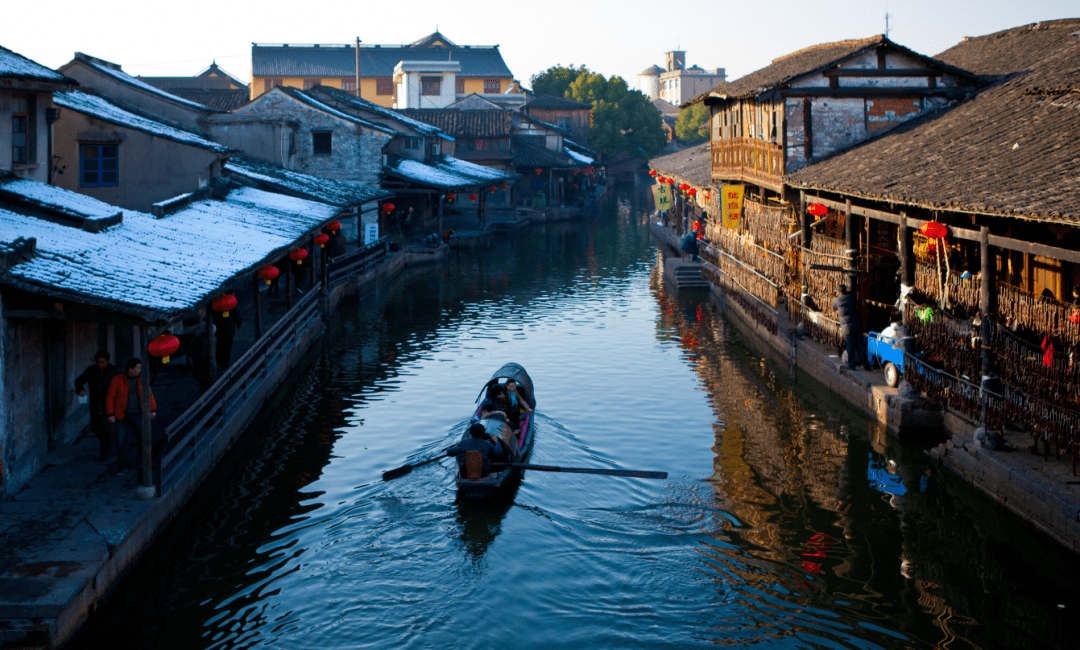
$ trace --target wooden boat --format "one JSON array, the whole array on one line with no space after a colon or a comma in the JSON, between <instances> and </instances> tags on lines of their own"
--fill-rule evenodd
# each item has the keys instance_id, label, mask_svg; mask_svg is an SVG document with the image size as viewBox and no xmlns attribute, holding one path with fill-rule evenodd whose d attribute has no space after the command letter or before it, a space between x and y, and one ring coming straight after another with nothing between
<instances>
[{"instance_id":1,"label":"wooden boat","mask_svg":"<svg viewBox=\"0 0 1080 650\"><path fill-rule=\"evenodd\" d=\"M535 408L536 404L532 381L528 374L521 365L514 363L507 363L494 373L481 390L473 416L479 418L482 400L495 392L509 380L515 380L519 392L534 412L521 414L521 435L511 435L510 460L515 463L526 463L530 454L535 430ZM500 491L508 482L519 476L522 470L515 467L500 467L495 466L488 476L471 479L458 475L456 483L460 494L467 498L488 498ZM463 435L463 440L472 437L467 430Z\"/></svg>"}]
</instances>

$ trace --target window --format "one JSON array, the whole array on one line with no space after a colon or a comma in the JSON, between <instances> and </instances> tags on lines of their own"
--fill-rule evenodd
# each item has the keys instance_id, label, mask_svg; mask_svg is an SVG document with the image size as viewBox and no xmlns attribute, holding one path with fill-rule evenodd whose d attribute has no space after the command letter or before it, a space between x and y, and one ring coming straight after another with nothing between
<instances>
[{"instance_id":1,"label":"window","mask_svg":"<svg viewBox=\"0 0 1080 650\"><path fill-rule=\"evenodd\" d=\"M479 138L475 140L475 150L478 151L483 151L484 149L484 140Z\"/></svg>"},{"instance_id":2,"label":"window","mask_svg":"<svg viewBox=\"0 0 1080 650\"><path fill-rule=\"evenodd\" d=\"M456 78L456 94L465 94L465 80L462 78Z\"/></svg>"},{"instance_id":3,"label":"window","mask_svg":"<svg viewBox=\"0 0 1080 650\"><path fill-rule=\"evenodd\" d=\"M343 79L341 83L341 89L346 92L356 95L357 94L356 90L357 86L355 78L351 79Z\"/></svg>"},{"instance_id":4,"label":"window","mask_svg":"<svg viewBox=\"0 0 1080 650\"><path fill-rule=\"evenodd\" d=\"M498 142L498 148L500 152L504 152L507 151L507 141L504 139L500 139Z\"/></svg>"},{"instance_id":5,"label":"window","mask_svg":"<svg viewBox=\"0 0 1080 650\"><path fill-rule=\"evenodd\" d=\"M572 127L572 119L569 117L558 117L557 120L557 125L558 127L567 131L570 131Z\"/></svg>"},{"instance_id":6,"label":"window","mask_svg":"<svg viewBox=\"0 0 1080 650\"><path fill-rule=\"evenodd\" d=\"M118 144L93 144L91 145L81 145L80 168L81 187L113 187L118 186Z\"/></svg>"},{"instance_id":7,"label":"window","mask_svg":"<svg viewBox=\"0 0 1080 650\"><path fill-rule=\"evenodd\" d=\"M421 95L426 96L436 96L441 95L441 83L442 79L439 77L421 77Z\"/></svg>"},{"instance_id":8,"label":"window","mask_svg":"<svg viewBox=\"0 0 1080 650\"><path fill-rule=\"evenodd\" d=\"M312 152L316 155L327 155L332 153L332 132L328 131L312 131Z\"/></svg>"},{"instance_id":9,"label":"window","mask_svg":"<svg viewBox=\"0 0 1080 650\"><path fill-rule=\"evenodd\" d=\"M283 80L280 78L265 78L264 81L264 92L269 92L272 88L283 85Z\"/></svg>"},{"instance_id":10,"label":"window","mask_svg":"<svg viewBox=\"0 0 1080 650\"><path fill-rule=\"evenodd\" d=\"M29 120L29 106L28 98L24 96L13 96L12 125L12 164L27 163L29 158L28 152Z\"/></svg>"},{"instance_id":11,"label":"window","mask_svg":"<svg viewBox=\"0 0 1080 650\"><path fill-rule=\"evenodd\" d=\"M389 77L376 77L376 94L381 95L388 96L393 94L393 79Z\"/></svg>"},{"instance_id":12,"label":"window","mask_svg":"<svg viewBox=\"0 0 1080 650\"><path fill-rule=\"evenodd\" d=\"M484 93L492 94L500 92L500 79L484 79Z\"/></svg>"},{"instance_id":13,"label":"window","mask_svg":"<svg viewBox=\"0 0 1080 650\"><path fill-rule=\"evenodd\" d=\"M303 86L304 90L309 90L320 84L321 79L314 79L306 78L303 82Z\"/></svg>"},{"instance_id":14,"label":"window","mask_svg":"<svg viewBox=\"0 0 1080 650\"><path fill-rule=\"evenodd\" d=\"M406 137L404 140L404 148L407 150L416 150L420 149L420 138L416 137Z\"/></svg>"}]
</instances>

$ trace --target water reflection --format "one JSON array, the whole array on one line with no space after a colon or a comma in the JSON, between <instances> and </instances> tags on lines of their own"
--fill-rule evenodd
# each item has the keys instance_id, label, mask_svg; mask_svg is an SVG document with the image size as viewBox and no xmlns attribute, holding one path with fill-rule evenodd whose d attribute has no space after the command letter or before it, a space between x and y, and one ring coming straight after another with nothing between
<instances>
[{"instance_id":1,"label":"water reflection","mask_svg":"<svg viewBox=\"0 0 1080 650\"><path fill-rule=\"evenodd\" d=\"M72 647L163 648L318 647L590 648L744 646L788 648L1068 648L1077 560L1030 532L927 462L921 446L902 443L759 345L702 292L679 293L665 284L661 253L649 238L644 188L624 187L595 221L537 226L474 254L455 254L444 264L412 271L381 297L348 303L329 323L326 336L289 386L88 626ZM530 472L497 502L471 503L455 500L452 462L434 462L392 482L379 481L382 471L434 456L462 436L464 412L493 368L513 359L528 367L542 401L534 463L664 470L667 482Z\"/></svg>"}]
</instances>

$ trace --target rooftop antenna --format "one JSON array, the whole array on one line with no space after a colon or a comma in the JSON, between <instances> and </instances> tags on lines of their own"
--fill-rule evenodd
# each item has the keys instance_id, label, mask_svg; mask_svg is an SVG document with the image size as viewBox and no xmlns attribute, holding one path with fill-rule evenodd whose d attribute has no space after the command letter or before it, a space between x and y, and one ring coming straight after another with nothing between
<instances>
[{"instance_id":1,"label":"rooftop antenna","mask_svg":"<svg viewBox=\"0 0 1080 650\"><path fill-rule=\"evenodd\" d=\"M885 7L886 10L885 15L885 37L888 38L889 32L889 21L888 4L888 0L885 0Z\"/></svg>"}]
</instances>

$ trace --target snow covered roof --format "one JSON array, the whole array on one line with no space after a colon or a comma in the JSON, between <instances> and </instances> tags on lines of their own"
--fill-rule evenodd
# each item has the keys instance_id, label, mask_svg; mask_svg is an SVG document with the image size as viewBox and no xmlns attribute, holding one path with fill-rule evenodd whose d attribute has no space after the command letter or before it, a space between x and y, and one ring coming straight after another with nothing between
<instances>
[{"instance_id":1,"label":"snow covered roof","mask_svg":"<svg viewBox=\"0 0 1080 650\"><path fill-rule=\"evenodd\" d=\"M382 125L362 119L338 110L316 99L310 95L298 89L285 86L276 86L272 90L283 92L296 99L316 109L333 115L339 118L391 135L396 135L396 131Z\"/></svg>"},{"instance_id":2,"label":"snow covered roof","mask_svg":"<svg viewBox=\"0 0 1080 650\"><path fill-rule=\"evenodd\" d=\"M97 70L105 73L120 81L137 87L143 90L188 106L206 111L211 110L203 105L177 96L155 87L122 71L119 65L109 63L103 60L81 53L76 53L76 59L81 61Z\"/></svg>"},{"instance_id":3,"label":"snow covered roof","mask_svg":"<svg viewBox=\"0 0 1080 650\"><path fill-rule=\"evenodd\" d=\"M392 192L376 187L372 187L317 177L240 157L230 159L224 168L227 173L259 188L318 201L341 208L357 206L364 203L393 196Z\"/></svg>"},{"instance_id":4,"label":"snow covered roof","mask_svg":"<svg viewBox=\"0 0 1080 650\"><path fill-rule=\"evenodd\" d=\"M153 321L165 320L197 307L231 282L278 257L297 245L298 241L333 218L339 212L337 207L242 187L228 192L223 200L210 199L196 202L160 220L142 212L123 210L123 222L95 234L21 213L18 208L0 199L0 249L17 249L19 240L36 239L36 248L29 260L8 266L0 282L36 293L98 305ZM84 198L57 196L56 201L75 204ZM27 195L41 194L46 190L22 186ZM75 194L54 188L60 194Z\"/></svg>"},{"instance_id":5,"label":"snow covered roof","mask_svg":"<svg viewBox=\"0 0 1080 650\"><path fill-rule=\"evenodd\" d=\"M0 179L0 202L12 204L57 218L63 222L84 225L88 222L103 222L116 219L122 214L121 209L92 197L64 190L57 187L9 175L2 175Z\"/></svg>"},{"instance_id":6,"label":"snow covered roof","mask_svg":"<svg viewBox=\"0 0 1080 650\"><path fill-rule=\"evenodd\" d=\"M317 86L315 92L324 92L335 100L362 111L368 111L383 117L392 119L407 125L418 132L430 135L441 133L443 131L437 127L409 117L398 111L381 106L339 89L327 86Z\"/></svg>"},{"instance_id":7,"label":"snow covered roof","mask_svg":"<svg viewBox=\"0 0 1080 650\"><path fill-rule=\"evenodd\" d=\"M518 175L464 161L453 157L444 155L430 159L426 162L397 156L390 157L384 171L387 175L404 180L443 189L461 189L516 179Z\"/></svg>"},{"instance_id":8,"label":"snow covered roof","mask_svg":"<svg viewBox=\"0 0 1080 650\"><path fill-rule=\"evenodd\" d=\"M584 164L589 165L593 163L594 159L579 153L573 150L569 147L564 147L564 151L576 161Z\"/></svg>"},{"instance_id":9,"label":"snow covered roof","mask_svg":"<svg viewBox=\"0 0 1080 650\"><path fill-rule=\"evenodd\" d=\"M19 54L0 46L0 78L14 78L27 80L64 83L74 83L70 79L59 73L33 61Z\"/></svg>"},{"instance_id":10,"label":"snow covered roof","mask_svg":"<svg viewBox=\"0 0 1080 650\"><path fill-rule=\"evenodd\" d=\"M234 151L228 147L208 140L198 135L136 114L121 108L103 98L78 91L54 93L54 103L108 122L193 146L209 149L218 153L228 153Z\"/></svg>"}]
</instances>

